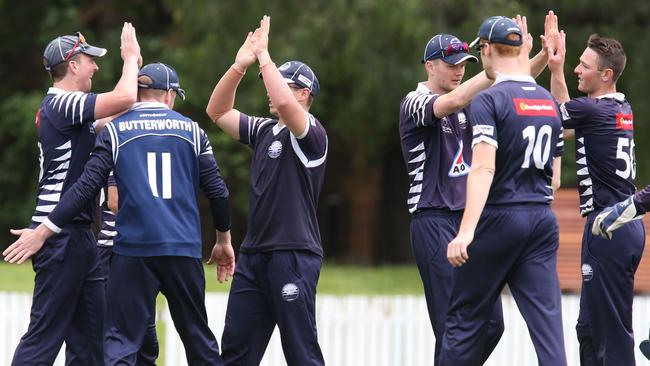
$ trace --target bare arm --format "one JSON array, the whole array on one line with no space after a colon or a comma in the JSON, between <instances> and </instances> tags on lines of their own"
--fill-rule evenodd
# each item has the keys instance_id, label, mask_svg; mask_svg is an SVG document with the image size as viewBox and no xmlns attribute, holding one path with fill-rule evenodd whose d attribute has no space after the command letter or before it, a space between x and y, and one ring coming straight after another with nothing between
<instances>
[{"instance_id":1,"label":"bare arm","mask_svg":"<svg viewBox=\"0 0 650 366\"><path fill-rule=\"evenodd\" d=\"M206 108L206 112L213 122L217 124L221 129L234 139L239 140L239 126L240 112L234 108L237 87L244 76L248 68L255 62L256 58L255 54L251 51L251 39L252 33L249 32L245 41L238 51L233 64L226 72L219 81L215 87Z\"/></svg>"},{"instance_id":2,"label":"bare arm","mask_svg":"<svg viewBox=\"0 0 650 366\"><path fill-rule=\"evenodd\" d=\"M117 214L118 210L119 197L117 187L115 186L108 186L107 193L108 191L108 198L107 205L109 209L110 210L115 214Z\"/></svg>"},{"instance_id":3,"label":"bare arm","mask_svg":"<svg viewBox=\"0 0 650 366\"><path fill-rule=\"evenodd\" d=\"M268 38L270 26L270 17L265 15L260 22L260 27L256 29L252 37L253 49L257 57L265 86L272 103L277 110L280 119L289 129L296 136L300 136L304 133L308 123L306 112L300 104L287 84L276 66L272 61L268 48Z\"/></svg>"},{"instance_id":4,"label":"bare arm","mask_svg":"<svg viewBox=\"0 0 650 366\"><path fill-rule=\"evenodd\" d=\"M483 71L464 82L451 92L439 96L433 103L433 113L436 118L442 118L458 111L468 105L474 97L481 91L489 87L493 81L488 79L484 71Z\"/></svg>"},{"instance_id":5,"label":"bare arm","mask_svg":"<svg viewBox=\"0 0 650 366\"><path fill-rule=\"evenodd\" d=\"M467 248L473 240L475 231L489 194L495 170L495 165L496 147L485 142L480 142L473 147L472 152L473 156L472 165L468 178L467 185L467 193L466 206L461 223L458 234L448 245L447 253L447 257L450 263L455 267L463 265L469 258L467 252Z\"/></svg>"},{"instance_id":6,"label":"bare arm","mask_svg":"<svg viewBox=\"0 0 650 366\"><path fill-rule=\"evenodd\" d=\"M553 160L553 171L552 182L551 184L553 192L555 192L560 188L561 184L561 157L555 157Z\"/></svg>"},{"instance_id":7,"label":"bare arm","mask_svg":"<svg viewBox=\"0 0 650 366\"><path fill-rule=\"evenodd\" d=\"M113 91L97 95L95 106L95 119L100 119L114 115L128 109L137 99L137 86L138 64L140 57L140 47L136 37L135 28L129 23L124 23L121 36L121 55L124 62L121 78L116 85Z\"/></svg>"}]
</instances>

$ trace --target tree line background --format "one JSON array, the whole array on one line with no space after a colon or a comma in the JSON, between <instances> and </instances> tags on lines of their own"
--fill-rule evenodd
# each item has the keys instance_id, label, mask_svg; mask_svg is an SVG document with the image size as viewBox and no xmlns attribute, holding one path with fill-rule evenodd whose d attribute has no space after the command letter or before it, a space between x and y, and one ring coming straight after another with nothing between
<instances>
[{"instance_id":1,"label":"tree line background","mask_svg":"<svg viewBox=\"0 0 650 366\"><path fill-rule=\"evenodd\" d=\"M0 201L0 249L13 241L7 229L28 225L34 206L38 175L37 132L33 122L38 106L51 82L41 63L44 46L56 36L81 31L91 44L107 48L109 53L98 61L100 69L93 79L93 92L110 91L120 76L122 64L119 51L119 38L122 22L134 22L145 63L159 61L174 65L189 99L176 102L176 109L197 121L210 136L216 157L231 192L234 243L239 243L245 234L248 197L249 149L226 136L209 120L204 111L214 85L231 64L248 31L256 29L263 14L271 15L270 53L277 64L296 58L309 64L318 75L322 88L310 111L325 124L330 144L327 172L318 210L326 258L363 264L407 262L412 259L409 241L409 216L405 203L409 183L400 150L398 131L399 101L426 76L420 61L425 43L436 33L450 33L470 42L483 19L492 15L527 15L537 52L545 14L551 8L559 15L560 27L567 31L566 79L572 96L580 96L573 70L591 32L620 39L628 56L627 67L618 85L635 110L637 177L640 186L650 183L649 128L646 121L650 111L646 89L650 82L646 62L650 53L650 2L639 0L620 1L615 4L608 0L521 1L503 0L189 0L112 0L76 1L0 0ZM239 86L235 107L252 115L268 115L267 97L254 65ZM562 181L564 187L576 186L573 142L567 142ZM201 200L205 228L213 228L205 202ZM466 67L466 79L481 70L480 63ZM547 88L549 74L546 70L537 81ZM205 229L204 238L208 244L214 235Z\"/></svg>"}]
</instances>

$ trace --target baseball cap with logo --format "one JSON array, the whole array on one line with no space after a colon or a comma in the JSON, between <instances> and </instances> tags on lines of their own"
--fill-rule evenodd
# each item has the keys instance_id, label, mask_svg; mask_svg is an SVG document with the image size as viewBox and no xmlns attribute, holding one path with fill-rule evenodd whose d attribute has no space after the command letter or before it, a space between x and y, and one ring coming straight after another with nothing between
<instances>
[{"instance_id":1,"label":"baseball cap with logo","mask_svg":"<svg viewBox=\"0 0 650 366\"><path fill-rule=\"evenodd\" d=\"M93 46L87 43L84 36L79 31L74 35L67 35L58 37L51 41L45 48L43 56L43 61L45 69L49 71L55 66L69 60L74 56L80 53L84 53L90 56L97 57L103 56L107 53L106 49Z\"/></svg>"},{"instance_id":2,"label":"baseball cap with logo","mask_svg":"<svg viewBox=\"0 0 650 366\"><path fill-rule=\"evenodd\" d=\"M312 96L316 96L320 89L320 84L315 74L311 68L303 62L294 60L286 62L280 66L278 68L285 81L289 84L294 84L309 89ZM261 79L263 74L260 71L259 75Z\"/></svg>"},{"instance_id":3,"label":"baseball cap with logo","mask_svg":"<svg viewBox=\"0 0 650 366\"><path fill-rule=\"evenodd\" d=\"M179 78L177 72L170 66L159 62L148 64L141 68L137 77L144 76L151 78L152 82L151 84L138 83L139 88L149 89L170 90L175 90L182 100L185 100L185 91L180 86Z\"/></svg>"},{"instance_id":4,"label":"baseball cap with logo","mask_svg":"<svg viewBox=\"0 0 650 366\"><path fill-rule=\"evenodd\" d=\"M474 47L482 38L489 42L515 46L520 46L523 42L523 36L520 27L510 18L503 16L493 16L484 20L479 29L478 36L470 45L470 47ZM520 35L517 40L508 39L508 35L515 34Z\"/></svg>"},{"instance_id":5,"label":"baseball cap with logo","mask_svg":"<svg viewBox=\"0 0 650 366\"><path fill-rule=\"evenodd\" d=\"M447 34L439 34L434 36L430 39L425 47L422 63L424 63L429 60L440 59L449 64L453 65L457 65L464 61L477 62L478 60L476 57L468 53L469 49L467 43L462 42L455 36Z\"/></svg>"}]
</instances>

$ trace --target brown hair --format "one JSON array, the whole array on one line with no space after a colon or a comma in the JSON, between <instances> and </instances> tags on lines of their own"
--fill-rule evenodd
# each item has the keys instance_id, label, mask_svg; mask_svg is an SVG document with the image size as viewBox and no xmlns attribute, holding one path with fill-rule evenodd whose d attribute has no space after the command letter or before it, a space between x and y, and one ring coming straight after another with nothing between
<instances>
[{"instance_id":1,"label":"brown hair","mask_svg":"<svg viewBox=\"0 0 650 366\"><path fill-rule=\"evenodd\" d=\"M520 46L516 46L503 44L499 43L491 43L494 48L497 54L501 56L508 57L514 57L519 56ZM513 41L517 41L521 39L521 36L515 33L511 33L507 35L507 39Z\"/></svg>"},{"instance_id":2,"label":"brown hair","mask_svg":"<svg viewBox=\"0 0 650 366\"><path fill-rule=\"evenodd\" d=\"M49 72L50 72L51 77L54 82L57 82L63 79L67 74L69 62L74 60L78 62L80 53L73 56L67 61L58 64L51 68Z\"/></svg>"},{"instance_id":3,"label":"brown hair","mask_svg":"<svg viewBox=\"0 0 650 366\"><path fill-rule=\"evenodd\" d=\"M608 68L613 70L613 81L616 82L624 70L626 63L626 54L620 42L613 38L601 37L597 34L591 34L587 42L587 47L589 48L598 54L598 67L601 71Z\"/></svg>"}]
</instances>

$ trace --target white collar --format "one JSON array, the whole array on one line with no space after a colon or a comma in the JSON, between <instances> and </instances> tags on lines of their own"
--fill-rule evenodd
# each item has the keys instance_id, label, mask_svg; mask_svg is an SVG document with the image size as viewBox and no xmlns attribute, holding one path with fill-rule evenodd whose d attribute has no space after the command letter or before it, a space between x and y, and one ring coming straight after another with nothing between
<instances>
[{"instance_id":1,"label":"white collar","mask_svg":"<svg viewBox=\"0 0 650 366\"><path fill-rule=\"evenodd\" d=\"M417 87L416 90L417 92L427 94L433 94L433 92L426 86L426 82L419 82Z\"/></svg>"},{"instance_id":2,"label":"white collar","mask_svg":"<svg viewBox=\"0 0 650 366\"><path fill-rule=\"evenodd\" d=\"M625 100L625 96L623 93L617 92L613 92L615 93L610 93L602 95L595 97L596 99L609 98L615 99L622 102L623 101Z\"/></svg>"},{"instance_id":3,"label":"white collar","mask_svg":"<svg viewBox=\"0 0 650 366\"><path fill-rule=\"evenodd\" d=\"M275 137L275 135L276 135L283 130L286 126L285 124L280 125L279 120L278 123L277 123L273 126L272 131Z\"/></svg>"},{"instance_id":4,"label":"white collar","mask_svg":"<svg viewBox=\"0 0 650 366\"><path fill-rule=\"evenodd\" d=\"M131 110L146 109L165 109L169 110L170 109L166 104L159 102L137 102L129 109Z\"/></svg>"},{"instance_id":5,"label":"white collar","mask_svg":"<svg viewBox=\"0 0 650 366\"><path fill-rule=\"evenodd\" d=\"M495 84L506 81L527 82L529 82L536 83L534 78L532 76L528 75L504 75L500 73L496 72L496 78L494 84Z\"/></svg>"},{"instance_id":6,"label":"white collar","mask_svg":"<svg viewBox=\"0 0 650 366\"><path fill-rule=\"evenodd\" d=\"M62 94L67 93L69 92L62 89L54 87L50 87L48 90L47 94Z\"/></svg>"}]
</instances>

